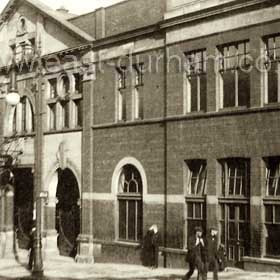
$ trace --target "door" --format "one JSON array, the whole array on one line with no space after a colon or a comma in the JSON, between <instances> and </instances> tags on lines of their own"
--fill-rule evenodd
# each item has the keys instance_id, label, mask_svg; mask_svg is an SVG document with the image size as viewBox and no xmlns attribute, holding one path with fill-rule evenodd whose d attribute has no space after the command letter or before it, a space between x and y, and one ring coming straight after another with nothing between
<instances>
[{"instance_id":1,"label":"door","mask_svg":"<svg viewBox=\"0 0 280 280\"><path fill-rule=\"evenodd\" d=\"M250 239L249 218L249 205L246 203L226 203L221 205L221 243L225 245L226 255L227 253L228 266L233 266L242 267L242 257L249 254Z\"/></svg>"},{"instance_id":2,"label":"door","mask_svg":"<svg viewBox=\"0 0 280 280\"><path fill-rule=\"evenodd\" d=\"M80 209L78 204L79 198L79 190L77 181L75 176L70 169L60 170L57 171L58 175L57 195L56 195L58 202L56 206L56 228L58 235L57 243L60 254L64 256L75 257L77 250L77 238L80 231Z\"/></svg>"},{"instance_id":3,"label":"door","mask_svg":"<svg viewBox=\"0 0 280 280\"><path fill-rule=\"evenodd\" d=\"M17 168L13 170L14 178L14 189L15 193L14 200L14 227L16 236L18 243L19 249L29 249L30 243L30 231L32 226L33 214L33 174L31 168Z\"/></svg>"}]
</instances>

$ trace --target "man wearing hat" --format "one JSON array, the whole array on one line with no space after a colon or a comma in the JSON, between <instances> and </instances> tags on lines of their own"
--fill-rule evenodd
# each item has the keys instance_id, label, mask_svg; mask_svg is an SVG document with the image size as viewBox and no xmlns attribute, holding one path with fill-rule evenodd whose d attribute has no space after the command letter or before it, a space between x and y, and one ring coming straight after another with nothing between
<instances>
[{"instance_id":1,"label":"man wearing hat","mask_svg":"<svg viewBox=\"0 0 280 280\"><path fill-rule=\"evenodd\" d=\"M218 280L218 275L219 265L218 260L219 262L218 251L218 239L217 235L218 233L218 229L215 227L211 227L210 230L210 234L208 235L206 240L207 242L206 249L207 247L207 257L205 269L206 276L207 278L207 273L210 267L212 267L211 268L213 272L213 278L214 280Z\"/></svg>"},{"instance_id":2,"label":"man wearing hat","mask_svg":"<svg viewBox=\"0 0 280 280\"><path fill-rule=\"evenodd\" d=\"M200 280L200 279L205 280L206 278L205 270L206 252L206 243L202 236L202 229L199 225L198 227L195 227L195 232L188 240L188 251L186 259L189 264L189 269L188 273L184 276L183 280L189 280L193 273L196 267L198 271L198 275L197 279Z\"/></svg>"}]
</instances>

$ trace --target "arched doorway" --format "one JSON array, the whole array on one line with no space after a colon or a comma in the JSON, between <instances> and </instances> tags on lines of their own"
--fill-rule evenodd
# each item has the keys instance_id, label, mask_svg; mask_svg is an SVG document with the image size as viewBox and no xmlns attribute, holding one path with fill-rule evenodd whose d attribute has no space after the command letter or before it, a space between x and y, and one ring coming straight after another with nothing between
<instances>
[{"instance_id":1,"label":"arched doorway","mask_svg":"<svg viewBox=\"0 0 280 280\"><path fill-rule=\"evenodd\" d=\"M66 256L75 257L77 250L77 237L80 231L80 209L78 204L80 196L79 191L78 183L76 178L72 171L67 168L63 170L59 168L57 171L58 179L56 195L57 200L56 209L56 219L55 226L58 233L57 242L58 247L60 255Z\"/></svg>"}]
</instances>

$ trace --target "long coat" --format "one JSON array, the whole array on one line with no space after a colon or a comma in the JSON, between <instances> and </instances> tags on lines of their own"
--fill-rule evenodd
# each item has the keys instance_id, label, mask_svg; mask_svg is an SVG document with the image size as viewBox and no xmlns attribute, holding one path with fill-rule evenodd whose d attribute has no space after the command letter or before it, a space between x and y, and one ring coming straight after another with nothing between
<instances>
[{"instance_id":1,"label":"long coat","mask_svg":"<svg viewBox=\"0 0 280 280\"><path fill-rule=\"evenodd\" d=\"M201 239L203 240L204 244L204 246L200 245L202 244L196 245L196 242L197 238L195 234L188 239L188 252L186 257L186 261L189 262L195 263L197 258L200 258L204 263L206 260L206 253L207 255L206 247L206 243L204 239L202 237Z\"/></svg>"},{"instance_id":2,"label":"long coat","mask_svg":"<svg viewBox=\"0 0 280 280\"><path fill-rule=\"evenodd\" d=\"M142 244L141 257L142 263L144 266L153 267L151 266L157 267L158 265L158 256L159 238L159 234L154 232L153 230L148 230L145 236L144 237Z\"/></svg>"},{"instance_id":3,"label":"long coat","mask_svg":"<svg viewBox=\"0 0 280 280\"><path fill-rule=\"evenodd\" d=\"M214 258L218 259L218 240L217 236L213 236L209 235L208 237L207 235L207 241L206 239L207 247L206 245L207 249L207 257L210 258Z\"/></svg>"}]
</instances>

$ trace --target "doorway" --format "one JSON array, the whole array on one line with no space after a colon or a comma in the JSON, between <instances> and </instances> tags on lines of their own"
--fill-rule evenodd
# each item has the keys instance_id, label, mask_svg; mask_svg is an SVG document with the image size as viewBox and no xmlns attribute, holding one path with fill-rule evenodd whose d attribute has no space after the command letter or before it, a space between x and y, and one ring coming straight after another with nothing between
<instances>
[{"instance_id":1,"label":"doorway","mask_svg":"<svg viewBox=\"0 0 280 280\"><path fill-rule=\"evenodd\" d=\"M249 205L246 203L225 203L220 205L221 209L221 219L220 223L221 227L221 243L225 245L226 253L228 260L228 265L231 266L242 267L242 259L244 255L249 255L250 237L249 218Z\"/></svg>"},{"instance_id":2,"label":"doorway","mask_svg":"<svg viewBox=\"0 0 280 280\"><path fill-rule=\"evenodd\" d=\"M14 168L13 171L14 177L13 181L14 189L14 229L19 249L29 249L30 243L30 231L32 226L33 214L33 189L34 189L32 168Z\"/></svg>"},{"instance_id":3,"label":"doorway","mask_svg":"<svg viewBox=\"0 0 280 280\"><path fill-rule=\"evenodd\" d=\"M80 196L78 184L76 177L70 169L66 168L67 169L58 169L57 171L58 179L56 195L57 200L56 209L56 221L55 225L58 235L57 240L57 244L60 255L65 256L71 257L75 257L77 252L77 238L80 231L80 208L78 204Z\"/></svg>"}]
</instances>

